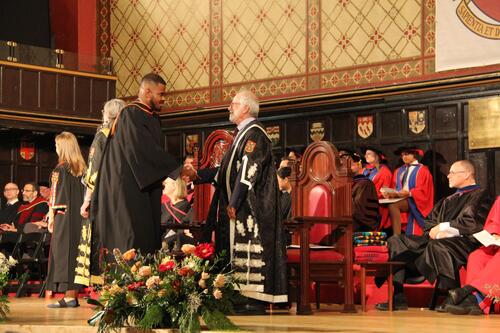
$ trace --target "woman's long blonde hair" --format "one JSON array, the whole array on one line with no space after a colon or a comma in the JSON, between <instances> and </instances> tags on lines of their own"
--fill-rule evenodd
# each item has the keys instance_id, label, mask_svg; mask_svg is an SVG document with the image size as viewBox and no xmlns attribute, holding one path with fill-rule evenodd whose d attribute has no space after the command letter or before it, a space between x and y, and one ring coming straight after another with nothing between
<instances>
[{"instance_id":1,"label":"woman's long blonde hair","mask_svg":"<svg viewBox=\"0 0 500 333\"><path fill-rule=\"evenodd\" d=\"M55 137L56 147L57 145L57 151L59 158L59 163L68 163L71 174L78 177L83 175L86 168L86 164L83 158L78 142L76 138L73 133L67 132L63 132Z\"/></svg>"}]
</instances>

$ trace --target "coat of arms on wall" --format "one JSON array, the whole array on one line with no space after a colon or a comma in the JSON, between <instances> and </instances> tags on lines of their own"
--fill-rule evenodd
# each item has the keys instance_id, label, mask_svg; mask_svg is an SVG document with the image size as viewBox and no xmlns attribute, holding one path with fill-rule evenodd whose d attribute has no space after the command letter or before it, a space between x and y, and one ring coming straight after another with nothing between
<instances>
[{"instance_id":1,"label":"coat of arms on wall","mask_svg":"<svg viewBox=\"0 0 500 333\"><path fill-rule=\"evenodd\" d=\"M310 125L310 138L315 142L321 141L324 137L325 133L325 130L324 121L321 121L317 122L312 122Z\"/></svg>"},{"instance_id":2,"label":"coat of arms on wall","mask_svg":"<svg viewBox=\"0 0 500 333\"><path fill-rule=\"evenodd\" d=\"M374 119L373 115L369 115L371 116L358 116L357 119L357 132L359 136L366 139L372 135L374 127Z\"/></svg>"},{"instance_id":3,"label":"coat of arms on wall","mask_svg":"<svg viewBox=\"0 0 500 333\"><path fill-rule=\"evenodd\" d=\"M274 126L266 127L266 130L267 134L271 140L273 146L275 146L279 143L280 139L280 129L279 125Z\"/></svg>"},{"instance_id":4,"label":"coat of arms on wall","mask_svg":"<svg viewBox=\"0 0 500 333\"><path fill-rule=\"evenodd\" d=\"M425 128L426 126L426 113L425 109L420 111L409 111L408 114L408 123L409 129L412 133L417 134L421 133Z\"/></svg>"},{"instance_id":5,"label":"coat of arms on wall","mask_svg":"<svg viewBox=\"0 0 500 333\"><path fill-rule=\"evenodd\" d=\"M20 147L20 156L25 160L31 160L35 155L35 147L34 143L30 142L21 142Z\"/></svg>"},{"instance_id":6,"label":"coat of arms on wall","mask_svg":"<svg viewBox=\"0 0 500 333\"><path fill-rule=\"evenodd\" d=\"M194 148L197 147L198 147L199 139L199 138L198 134L192 134L190 135L186 135L185 144L185 150L187 154L193 154L194 152Z\"/></svg>"}]
</instances>

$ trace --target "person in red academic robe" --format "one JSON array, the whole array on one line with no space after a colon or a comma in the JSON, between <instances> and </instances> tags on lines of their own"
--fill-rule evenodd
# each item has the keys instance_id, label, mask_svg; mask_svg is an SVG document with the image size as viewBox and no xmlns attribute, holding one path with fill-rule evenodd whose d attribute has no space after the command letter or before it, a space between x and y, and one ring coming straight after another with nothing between
<instances>
[{"instance_id":1,"label":"person in red academic robe","mask_svg":"<svg viewBox=\"0 0 500 333\"><path fill-rule=\"evenodd\" d=\"M361 152L367 163L363 172L363 175L367 177L374 183L379 200L385 198L381 192L382 187L390 187L392 179L392 172L386 164L387 162L385 155L379 150L373 147L366 147L361 149ZM391 226L387 207L384 205L379 205L379 217L380 215L379 229L385 229Z\"/></svg>"},{"instance_id":2,"label":"person in red academic robe","mask_svg":"<svg viewBox=\"0 0 500 333\"><path fill-rule=\"evenodd\" d=\"M467 267L466 283L464 287L450 291L450 297L453 304L447 305L446 311L455 314L479 314L483 313L488 314L492 312L499 313L500 307L498 300L500 297L500 247L493 245L488 246L483 246L471 253L468 258ZM487 231L496 239L500 241L500 196L498 196L487 218L484 228Z\"/></svg>"},{"instance_id":3,"label":"person in red academic robe","mask_svg":"<svg viewBox=\"0 0 500 333\"><path fill-rule=\"evenodd\" d=\"M401 234L402 225L406 224L406 235L423 235L424 220L432 210L434 202L434 188L432 175L427 167L419 163L417 159L423 156L423 151L415 147L401 147L394 153L401 156L404 163L400 168L396 169L392 178L392 186L398 193L385 193L385 197L390 198L402 198L402 200L389 204L388 208L394 234Z\"/></svg>"}]
</instances>

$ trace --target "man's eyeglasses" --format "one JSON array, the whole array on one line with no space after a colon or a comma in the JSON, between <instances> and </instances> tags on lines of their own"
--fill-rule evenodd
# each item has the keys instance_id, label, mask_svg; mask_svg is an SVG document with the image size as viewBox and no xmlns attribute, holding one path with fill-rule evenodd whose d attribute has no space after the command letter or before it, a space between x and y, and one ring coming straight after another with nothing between
<instances>
[{"instance_id":1,"label":"man's eyeglasses","mask_svg":"<svg viewBox=\"0 0 500 333\"><path fill-rule=\"evenodd\" d=\"M465 173L468 171L449 171L448 175L449 173L449 175L453 175L461 173Z\"/></svg>"},{"instance_id":2,"label":"man's eyeglasses","mask_svg":"<svg viewBox=\"0 0 500 333\"><path fill-rule=\"evenodd\" d=\"M22 189L21 192L24 193L30 192L34 192L34 190L24 189Z\"/></svg>"},{"instance_id":3,"label":"man's eyeglasses","mask_svg":"<svg viewBox=\"0 0 500 333\"><path fill-rule=\"evenodd\" d=\"M5 192L18 190L18 188L5 188L4 191Z\"/></svg>"},{"instance_id":4,"label":"man's eyeglasses","mask_svg":"<svg viewBox=\"0 0 500 333\"><path fill-rule=\"evenodd\" d=\"M232 107L236 105L241 105L241 103L237 102L231 102L230 105Z\"/></svg>"}]
</instances>

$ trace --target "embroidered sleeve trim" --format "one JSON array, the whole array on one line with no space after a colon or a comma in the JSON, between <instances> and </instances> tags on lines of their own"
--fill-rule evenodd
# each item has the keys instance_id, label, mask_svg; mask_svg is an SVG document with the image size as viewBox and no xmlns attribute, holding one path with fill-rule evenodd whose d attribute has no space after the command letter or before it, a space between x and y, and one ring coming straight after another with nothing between
<instances>
[{"instance_id":1,"label":"embroidered sleeve trim","mask_svg":"<svg viewBox=\"0 0 500 333\"><path fill-rule=\"evenodd\" d=\"M240 267L246 267L260 268L264 266L265 266L265 262L259 259L251 259L249 260L241 258L235 258L233 261L233 265Z\"/></svg>"},{"instance_id":2,"label":"embroidered sleeve trim","mask_svg":"<svg viewBox=\"0 0 500 333\"><path fill-rule=\"evenodd\" d=\"M247 155L244 155L242 159L243 161L243 169L241 175L241 183L245 184L248 186L248 190L250 190L252 189L252 185L245 177L247 170L248 159Z\"/></svg>"},{"instance_id":3,"label":"embroidered sleeve trim","mask_svg":"<svg viewBox=\"0 0 500 333\"><path fill-rule=\"evenodd\" d=\"M251 273L249 274L245 273L241 273L235 272L237 273L233 273L234 278L238 281L249 282L249 281L256 282L264 281L266 279L265 278L262 274L258 273Z\"/></svg>"},{"instance_id":4,"label":"embroidered sleeve trim","mask_svg":"<svg viewBox=\"0 0 500 333\"><path fill-rule=\"evenodd\" d=\"M236 243L234 247L234 250L237 252L245 252L245 253L249 251L252 253L261 253L263 252L263 248L261 245L257 244L253 244L249 246L247 243Z\"/></svg>"}]
</instances>

